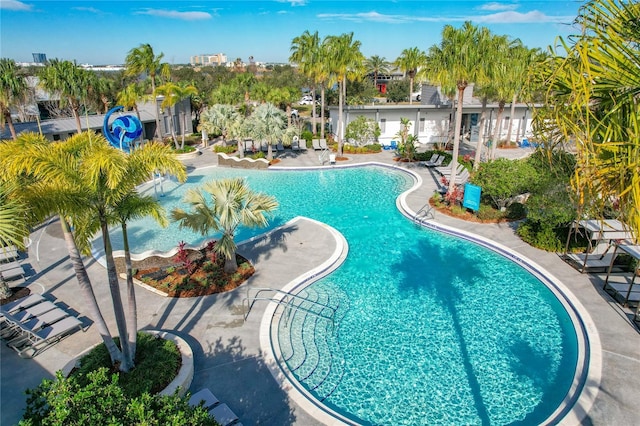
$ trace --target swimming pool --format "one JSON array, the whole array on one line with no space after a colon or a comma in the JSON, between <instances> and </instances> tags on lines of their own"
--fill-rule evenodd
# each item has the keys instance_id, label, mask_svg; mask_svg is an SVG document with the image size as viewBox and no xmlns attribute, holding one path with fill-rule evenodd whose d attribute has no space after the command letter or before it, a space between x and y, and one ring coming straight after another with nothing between
<instances>
[{"instance_id":1,"label":"swimming pool","mask_svg":"<svg viewBox=\"0 0 640 426\"><path fill-rule=\"evenodd\" d=\"M490 250L444 234L416 227L397 211L395 198L414 183L408 175L379 167L314 171L256 172L221 169L200 170L191 178L196 184L206 181L211 173L217 177L246 176L251 188L276 195L281 205L272 228L300 214L332 225L349 240L350 251L346 262L332 274L306 288L302 294L338 306L335 327L306 315L293 315L279 324L280 348L292 378L326 406L353 422L368 424L529 424L543 422L561 403L571 386L577 362L576 332L564 307L547 287L523 268ZM129 224L131 240L147 240L152 222ZM166 182L164 199L169 208L181 198L179 185ZM171 231L160 237L171 249L180 239L191 240L183 231L171 235ZM242 231L239 240L264 231Z\"/></svg>"}]
</instances>

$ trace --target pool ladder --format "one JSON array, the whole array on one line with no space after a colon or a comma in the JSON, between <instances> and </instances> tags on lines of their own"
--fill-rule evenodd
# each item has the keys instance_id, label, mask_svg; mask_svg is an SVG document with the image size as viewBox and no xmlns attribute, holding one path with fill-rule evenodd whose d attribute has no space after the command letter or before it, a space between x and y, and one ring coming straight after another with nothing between
<instances>
[{"instance_id":1,"label":"pool ladder","mask_svg":"<svg viewBox=\"0 0 640 426\"><path fill-rule=\"evenodd\" d=\"M414 217L414 221L416 224L421 223L426 220L434 219L435 218L434 213L434 209L430 204L428 201L424 206L421 207L415 215Z\"/></svg>"},{"instance_id":2,"label":"pool ladder","mask_svg":"<svg viewBox=\"0 0 640 426\"><path fill-rule=\"evenodd\" d=\"M271 301L285 307L285 311L289 316L292 311L302 311L330 321L333 327L335 315L338 309L328 305L302 296L277 289L269 288L256 288L252 289L247 289L247 296L242 300L243 309L246 307L244 315L245 322L253 306L256 301ZM303 303L307 303L314 307L320 308L318 311L302 306ZM260 295L266 292L276 293L270 297ZM251 295L251 290L255 290L255 295Z\"/></svg>"}]
</instances>

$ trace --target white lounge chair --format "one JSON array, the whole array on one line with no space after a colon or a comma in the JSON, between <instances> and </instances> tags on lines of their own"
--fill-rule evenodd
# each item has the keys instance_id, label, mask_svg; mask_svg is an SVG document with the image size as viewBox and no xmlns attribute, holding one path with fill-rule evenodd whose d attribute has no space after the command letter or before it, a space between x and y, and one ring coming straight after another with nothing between
<instances>
[{"instance_id":1,"label":"white lounge chair","mask_svg":"<svg viewBox=\"0 0 640 426\"><path fill-rule=\"evenodd\" d=\"M69 316L69 313L57 307L53 309L35 316L30 317L28 320L20 322L9 322L8 320L2 330L1 338L13 340L21 338L28 332L35 332L45 327L63 319ZM12 318L12 321L16 318Z\"/></svg>"},{"instance_id":2,"label":"white lounge chair","mask_svg":"<svg viewBox=\"0 0 640 426\"><path fill-rule=\"evenodd\" d=\"M18 323L23 322L57 308L55 304L49 301L45 300L40 303L36 304L11 314L8 313L4 315L7 322Z\"/></svg>"},{"instance_id":3,"label":"white lounge chair","mask_svg":"<svg viewBox=\"0 0 640 426\"><path fill-rule=\"evenodd\" d=\"M52 324L44 327L37 331L27 331L25 335L11 341L7 345L16 351L20 357L25 357L29 351L32 351L31 356L57 342L75 330L83 328L81 321L74 317L70 316Z\"/></svg>"},{"instance_id":4,"label":"white lounge chair","mask_svg":"<svg viewBox=\"0 0 640 426\"><path fill-rule=\"evenodd\" d=\"M320 149L324 150L328 149L328 148L327 144L326 139L319 139L319 143Z\"/></svg>"},{"instance_id":5,"label":"white lounge chair","mask_svg":"<svg viewBox=\"0 0 640 426\"><path fill-rule=\"evenodd\" d=\"M43 296L39 294L32 294L28 296L12 302L7 303L4 305L0 306L0 315L3 315L8 312L10 314L29 307L34 305L40 303L45 300Z\"/></svg>"},{"instance_id":6,"label":"white lounge chair","mask_svg":"<svg viewBox=\"0 0 640 426\"><path fill-rule=\"evenodd\" d=\"M17 247L13 245L8 246L0 247L0 262L5 262L15 260L17 259L19 254L18 253Z\"/></svg>"},{"instance_id":7,"label":"white lounge chair","mask_svg":"<svg viewBox=\"0 0 640 426\"><path fill-rule=\"evenodd\" d=\"M316 150L320 150L323 148L320 145L320 140L318 139L312 139L312 145L315 151Z\"/></svg>"},{"instance_id":8,"label":"white lounge chair","mask_svg":"<svg viewBox=\"0 0 640 426\"><path fill-rule=\"evenodd\" d=\"M1 264L5 267L0 270L0 272L5 280L12 280L18 278L24 278L25 272L22 266L17 262L12 262L8 264Z\"/></svg>"},{"instance_id":9,"label":"white lounge chair","mask_svg":"<svg viewBox=\"0 0 640 426\"><path fill-rule=\"evenodd\" d=\"M425 161L421 161L420 160L419 165L427 167L440 167L442 164L445 158L445 156L437 154L434 154L429 160Z\"/></svg>"}]
</instances>

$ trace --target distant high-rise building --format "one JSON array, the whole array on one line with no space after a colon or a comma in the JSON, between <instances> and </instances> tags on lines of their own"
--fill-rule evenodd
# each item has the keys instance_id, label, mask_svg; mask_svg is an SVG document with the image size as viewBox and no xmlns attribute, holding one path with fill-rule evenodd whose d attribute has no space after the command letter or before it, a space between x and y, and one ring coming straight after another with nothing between
<instances>
[{"instance_id":1,"label":"distant high-rise building","mask_svg":"<svg viewBox=\"0 0 640 426\"><path fill-rule=\"evenodd\" d=\"M211 65L209 66L217 65L221 65L227 63L227 56L223 53L216 54L205 54L193 56L190 59L191 65Z\"/></svg>"},{"instance_id":2,"label":"distant high-rise building","mask_svg":"<svg viewBox=\"0 0 640 426\"><path fill-rule=\"evenodd\" d=\"M43 64L47 62L46 54L44 53L32 53L34 62L39 64Z\"/></svg>"}]
</instances>

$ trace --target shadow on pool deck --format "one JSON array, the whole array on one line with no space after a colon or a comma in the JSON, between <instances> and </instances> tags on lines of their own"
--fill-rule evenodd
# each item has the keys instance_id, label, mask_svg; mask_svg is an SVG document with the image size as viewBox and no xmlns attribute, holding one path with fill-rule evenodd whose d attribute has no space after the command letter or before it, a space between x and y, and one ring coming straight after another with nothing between
<instances>
[{"instance_id":1,"label":"shadow on pool deck","mask_svg":"<svg viewBox=\"0 0 640 426\"><path fill-rule=\"evenodd\" d=\"M298 276L327 260L335 247L335 241L326 229L310 221L300 220L284 232L241 248L240 252L256 265L256 273L247 283L231 292L191 299L171 299L137 288L139 327L169 330L186 339L193 347L195 354L195 373L191 391L207 386L238 415L243 424L313 425L320 424L292 401L271 376L260 350L259 327L266 304L256 304L245 323L242 302L248 287L265 287L280 288ZM637 329L628 321L628 311L622 308L600 289L602 281L596 276L578 273L553 254L534 249L521 241L509 224L478 225L437 214L435 220L440 223L481 235L505 245L538 263L566 285L587 309L599 333L603 352L603 373L596 401L589 411L584 424L609 424L630 425L637 422L637 396L640 391L640 383L633 373L640 369L640 336ZM76 333L32 359L22 359L3 344L0 350L1 412L0 425L15 424L21 417L26 401L23 391L38 385L43 378L50 378L79 352L100 341L94 326L85 331ZM77 296L78 285L56 220L33 231L31 236L33 243L25 260L34 268L34 274L28 282L33 292L44 292L45 296L65 303L81 314L85 314L82 301ZM424 205L438 185L427 169L410 164L399 164L393 161L393 153L384 151L378 154L352 155L345 164L374 161L411 169L423 178L423 186L407 197L407 203L415 212ZM103 313L111 330L115 329L105 270L91 258L85 260L97 299L103 302ZM318 155L309 150L301 154L281 153L279 167L319 167ZM216 157L208 148L201 156L184 162L190 168L217 165ZM527 155L526 151L518 149L498 154L509 157Z\"/></svg>"}]
</instances>

